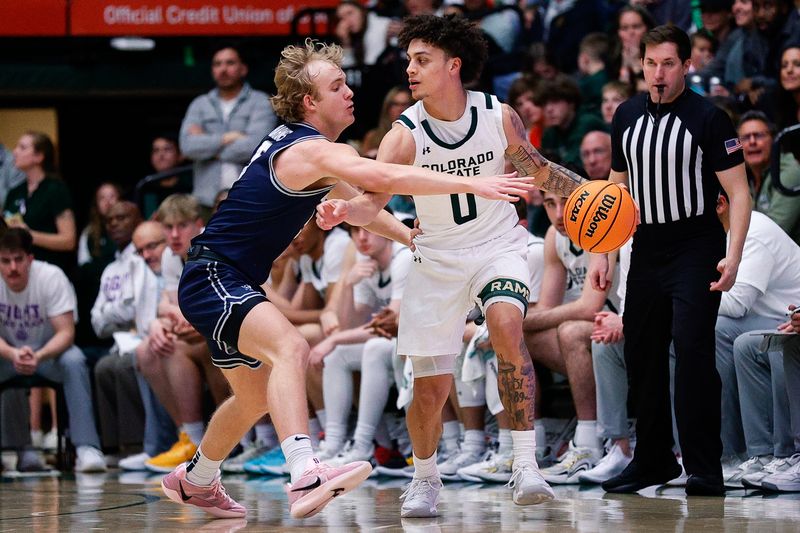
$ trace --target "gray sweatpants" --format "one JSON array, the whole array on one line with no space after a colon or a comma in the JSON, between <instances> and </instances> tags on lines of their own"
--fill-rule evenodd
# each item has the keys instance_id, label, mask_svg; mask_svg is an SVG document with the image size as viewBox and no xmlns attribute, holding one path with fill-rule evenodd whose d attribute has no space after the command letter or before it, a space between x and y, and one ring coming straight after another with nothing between
<instances>
[{"instance_id":1,"label":"gray sweatpants","mask_svg":"<svg viewBox=\"0 0 800 533\"><path fill-rule=\"evenodd\" d=\"M739 385L737 379L737 373L734 363L734 341L741 335L754 330L767 329L774 329L780 322L774 319L754 314L750 314L743 317L737 318L722 316L718 317L715 330L716 336L716 366L722 383L721 436L723 447L723 455L728 456L741 455L747 453L747 448L743 426L743 415L740 405Z\"/></svg>"},{"instance_id":2,"label":"gray sweatpants","mask_svg":"<svg viewBox=\"0 0 800 533\"><path fill-rule=\"evenodd\" d=\"M38 365L36 374L55 382L62 383L69 416L70 438L75 446L89 445L100 449L100 442L94 421L93 407L89 371L83 352L78 347L73 345L58 357L45 361ZM11 361L2 358L0 362L0 383L8 380L17 375ZM6 442L6 434L12 441L14 434L20 435L19 428L12 428L6 425L7 417L3 417L3 441ZM25 420L24 432L29 432L29 416Z\"/></svg>"},{"instance_id":3,"label":"gray sweatpants","mask_svg":"<svg viewBox=\"0 0 800 533\"><path fill-rule=\"evenodd\" d=\"M787 339L783 346L783 357L786 385L789 401L789 408L791 420L791 428L794 439L795 450L800 452L800 336L791 339Z\"/></svg>"},{"instance_id":4,"label":"gray sweatpants","mask_svg":"<svg viewBox=\"0 0 800 533\"><path fill-rule=\"evenodd\" d=\"M785 457L795 452L790 426L789 403L783 366L783 355L778 351L767 352L761 351L762 335L752 335L748 332L737 337L734 343L734 359L744 433L748 456L771 455Z\"/></svg>"}]
</instances>

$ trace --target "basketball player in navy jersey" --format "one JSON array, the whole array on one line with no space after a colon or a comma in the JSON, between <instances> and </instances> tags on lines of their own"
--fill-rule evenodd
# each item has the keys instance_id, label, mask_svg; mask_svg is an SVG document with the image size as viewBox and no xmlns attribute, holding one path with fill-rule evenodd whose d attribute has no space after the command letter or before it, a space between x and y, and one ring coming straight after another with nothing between
<instances>
[{"instance_id":1,"label":"basketball player in navy jersey","mask_svg":"<svg viewBox=\"0 0 800 533\"><path fill-rule=\"evenodd\" d=\"M371 473L368 462L355 462L337 468L322 464L315 458L308 432L305 378L309 346L287 319L267 300L260 285L266 282L271 264L314 213L315 206L325 195L349 199L357 194L355 189L404 194L435 194L468 193L496 200L508 200L532 188L531 179L505 175L477 179L440 174L418 168L377 162L361 158L351 146L332 142L354 121L352 95L341 67L342 50L337 46L317 45L309 41L305 46L285 48L275 74L277 94L272 100L275 111L285 122L266 136L203 233L195 238L179 286L179 305L185 317L208 340L214 364L221 368L234 394L218 408L193 459L164 477L162 489L173 502L194 505L217 517L244 517L247 510L227 495L220 482L219 465L260 416L270 413L292 476L286 488L292 517L300 518L315 515L333 498L353 489ZM369 228L389 238L410 243L410 230L387 214Z\"/></svg>"},{"instance_id":2,"label":"basketball player in navy jersey","mask_svg":"<svg viewBox=\"0 0 800 533\"><path fill-rule=\"evenodd\" d=\"M460 352L467 311L477 304L483 311L498 360L498 384L502 402L511 420L514 458L511 481L513 502L521 506L552 500L554 494L539 472L535 457L534 408L534 368L522 338L522 319L527 310L528 283L527 232L517 225L518 217L509 202L486 200L467 193L414 197L422 234L415 239L416 250L401 308L397 353L411 358L414 371L414 396L406 418L414 452L414 477L403 497L401 517L436 517L441 483L437 466L437 445L442 431L441 410L449 394L455 356ZM381 142L377 160L435 169L473 177L495 174L512 165L523 175L532 176L537 187L565 197L586 180L541 156L528 141L525 127L515 111L492 95L465 90L464 84L477 78L487 57L487 44L479 28L461 17L420 16L408 18L399 37L401 46L407 49L409 86L417 103L405 111ZM388 195L366 193L351 201L331 200L318 207L318 223L325 228L346 219L352 226L371 222L388 199Z\"/></svg>"}]
</instances>

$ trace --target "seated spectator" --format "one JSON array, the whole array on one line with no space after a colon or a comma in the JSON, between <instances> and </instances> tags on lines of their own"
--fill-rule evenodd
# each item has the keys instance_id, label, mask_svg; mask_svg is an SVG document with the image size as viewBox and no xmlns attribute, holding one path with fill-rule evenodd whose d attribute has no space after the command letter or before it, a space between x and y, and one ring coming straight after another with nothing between
<instances>
[{"instance_id":1,"label":"seated spectator","mask_svg":"<svg viewBox=\"0 0 800 533\"><path fill-rule=\"evenodd\" d=\"M705 29L701 29L691 35L691 61L689 73L692 73L704 70L713 60L718 48L718 42L715 36Z\"/></svg>"},{"instance_id":2,"label":"seated spectator","mask_svg":"<svg viewBox=\"0 0 800 533\"><path fill-rule=\"evenodd\" d=\"M607 180L609 176L611 168L611 138L610 134L603 131L591 131L584 136L580 146L580 153L582 164L588 178L592 180Z\"/></svg>"},{"instance_id":3,"label":"seated spectator","mask_svg":"<svg viewBox=\"0 0 800 533\"><path fill-rule=\"evenodd\" d=\"M606 130L610 131L611 122L618 106L634 94L629 84L618 81L611 81L603 86L602 95L601 113L603 120L607 127Z\"/></svg>"},{"instance_id":4,"label":"seated spectator","mask_svg":"<svg viewBox=\"0 0 800 533\"><path fill-rule=\"evenodd\" d=\"M89 316L91 308L97 296L100 285L100 278L105 267L114 260L117 248L113 240L109 238L106 232L105 218L108 214L110 208L122 198L122 192L118 185L112 182L104 182L99 185L95 191L89 215L89 222L80 235L78 245L78 266L75 285L78 301L78 317ZM88 320L80 320L76 325L76 342L80 345L90 362L95 361L108 351L109 345L104 341L97 338Z\"/></svg>"},{"instance_id":5,"label":"seated spectator","mask_svg":"<svg viewBox=\"0 0 800 533\"><path fill-rule=\"evenodd\" d=\"M69 275L74 271L74 252L77 240L75 222L70 193L65 183L55 175L55 150L51 139L45 133L30 131L21 136L14 150L15 165L27 176L25 182L11 190L6 198L4 208L4 216L9 227L20 227L28 230L33 238L34 252L38 260L56 265Z\"/></svg>"},{"instance_id":6,"label":"seated spectator","mask_svg":"<svg viewBox=\"0 0 800 533\"><path fill-rule=\"evenodd\" d=\"M363 4L355 0L342 0L336 8L336 18L335 33L344 52L342 67L346 69L353 66L370 65L374 64L385 48L387 43L387 32L391 19L380 16L366 8Z\"/></svg>"},{"instance_id":7,"label":"seated spectator","mask_svg":"<svg viewBox=\"0 0 800 533\"><path fill-rule=\"evenodd\" d=\"M104 269L101 282L101 289L91 312L91 323L98 337L107 338L115 334L123 334L120 340L129 338L126 334L135 329L135 313L142 305L141 299L148 299L155 311L156 298L155 285L151 286L152 295L141 294L146 290L146 276L148 269L141 257L137 256L132 240L134 229L141 223L141 215L135 203L124 201L112 206L106 217L106 226L110 238L117 246L117 258ZM104 448L118 450L142 444L144 422L143 410L134 368L133 350L127 349L117 341L109 356L101 358L94 369L101 434Z\"/></svg>"},{"instance_id":8,"label":"seated spectator","mask_svg":"<svg viewBox=\"0 0 800 533\"><path fill-rule=\"evenodd\" d=\"M718 43L723 43L733 28L732 19L732 0L700 0L700 6L702 27L712 35L716 39Z\"/></svg>"},{"instance_id":9,"label":"seated spectator","mask_svg":"<svg viewBox=\"0 0 800 533\"><path fill-rule=\"evenodd\" d=\"M544 115L542 107L537 102L537 95L539 91L539 86L530 75L522 75L513 82L509 88L507 102L511 105L521 118L528 133L527 138L536 149L541 148L543 129L544 131Z\"/></svg>"},{"instance_id":10,"label":"seated spectator","mask_svg":"<svg viewBox=\"0 0 800 533\"><path fill-rule=\"evenodd\" d=\"M787 196L777 189L770 173L774 127L765 114L759 111L750 111L741 116L738 127L738 135L743 148L743 152L756 211L766 214L786 232L796 243L800 243L800 202L794 197ZM797 187L800 183L800 167L794 153L789 152L781 154L779 170L781 183L788 187Z\"/></svg>"},{"instance_id":11,"label":"seated spectator","mask_svg":"<svg viewBox=\"0 0 800 533\"><path fill-rule=\"evenodd\" d=\"M168 174L154 183L145 185L141 193L141 207L144 219L150 219L153 214L164 199L168 196L175 193L192 193L192 180L190 171L179 175L172 176ZM151 166L156 174L162 175L185 163L184 158L180 151L177 137L172 134L165 133L154 138L151 145L150 158Z\"/></svg>"},{"instance_id":12,"label":"seated spectator","mask_svg":"<svg viewBox=\"0 0 800 533\"><path fill-rule=\"evenodd\" d=\"M795 444L795 452L800 451L800 334L800 312L792 312L789 320L778 326L777 332L792 335L774 342L779 346L783 359L787 394L791 419L791 426ZM796 453L786 460L786 464L794 464L786 468L775 468L773 472L761 479L761 487L766 490L777 492L800 492L800 456ZM793 304L788 306L790 311L797 311L798 307Z\"/></svg>"},{"instance_id":13,"label":"seated spectator","mask_svg":"<svg viewBox=\"0 0 800 533\"><path fill-rule=\"evenodd\" d=\"M542 87L541 102L544 111L545 129L542 140L542 149L556 155L562 162L577 165L581 163L579 151L580 143L586 133L593 130L606 130L605 125L599 117L592 114L582 114L577 112L581 101L579 90L575 82L566 77L559 77L556 81L545 82Z\"/></svg>"},{"instance_id":14,"label":"seated spectator","mask_svg":"<svg viewBox=\"0 0 800 533\"><path fill-rule=\"evenodd\" d=\"M773 390L776 397L785 396L782 360L778 357L735 348L740 344L738 337L754 329L774 329L784 318L783 302L794 299L800 302L800 270L795 266L800 260L800 248L770 219L759 213L752 213L735 285L728 291L723 293L716 328L716 365L722 381L722 433L725 483L729 486L740 486L748 480L754 482L752 475L769 461L765 456L774 454L780 457L791 455L793 448L788 430L788 415L784 401L772 405ZM724 192L719 197L716 210L725 230L730 230L728 198ZM775 411L775 435L764 422L773 417ZM745 453L754 460L736 460ZM782 403L784 412L778 417L778 408ZM787 422L781 432L780 420Z\"/></svg>"},{"instance_id":15,"label":"seated spectator","mask_svg":"<svg viewBox=\"0 0 800 533\"><path fill-rule=\"evenodd\" d=\"M77 451L76 472L106 471L105 459L100 449L100 442L94 422L89 372L83 353L73 344L76 307L76 300L73 288L64 274L58 267L33 259L33 236L23 228L10 228L0 239L0 304L4 317L0 324L0 383L19 375L37 375L62 384L69 414L70 435Z\"/></svg>"},{"instance_id":16,"label":"seated spectator","mask_svg":"<svg viewBox=\"0 0 800 533\"><path fill-rule=\"evenodd\" d=\"M574 245L565 234L563 212L566 199L546 192L544 196L546 210L552 224L545 237L544 250L544 271L540 295L536 308L528 313L523 322L525 341L533 361L563 375L568 378L577 415L578 423L573 441L558 463L542 470L543 477L551 484L577 483L580 472L593 467L602 458L602 447L597 435L595 382L592 371L591 348L591 335L595 314L605 308L607 301L614 301L612 310L617 309L616 282L605 291L598 291L585 281L589 254Z\"/></svg>"},{"instance_id":17,"label":"seated spectator","mask_svg":"<svg viewBox=\"0 0 800 533\"><path fill-rule=\"evenodd\" d=\"M549 50L545 44L541 42L537 42L530 45L523 59L523 63L522 70L523 74L533 75L534 79L541 81L548 80L553 80L561 73L556 65L556 61L551 50Z\"/></svg>"},{"instance_id":18,"label":"seated spectator","mask_svg":"<svg viewBox=\"0 0 800 533\"><path fill-rule=\"evenodd\" d=\"M585 36L580 44L578 58L578 70L581 75L578 81L582 104L579 112L599 115L602 102L602 88L609 81L606 66L606 61L609 49L609 40L605 34L597 32Z\"/></svg>"},{"instance_id":19,"label":"seated spectator","mask_svg":"<svg viewBox=\"0 0 800 533\"><path fill-rule=\"evenodd\" d=\"M569 74L575 72L580 41L586 35L592 32L603 31L606 23L599 3L593 0L575 0L568 2L549 2L543 16L545 36L548 49L552 51L556 66L561 72Z\"/></svg>"},{"instance_id":20,"label":"seated spectator","mask_svg":"<svg viewBox=\"0 0 800 533\"><path fill-rule=\"evenodd\" d=\"M800 43L791 43L783 49L780 62L780 87L778 91L778 105L777 122L782 129L800 122Z\"/></svg>"},{"instance_id":21,"label":"seated spectator","mask_svg":"<svg viewBox=\"0 0 800 533\"><path fill-rule=\"evenodd\" d=\"M722 83L713 96L730 96L729 89L735 86L738 81L753 73L745 73L745 67L744 56L747 51L747 42L754 29L754 14L751 0L734 0L731 10L734 22L736 27L730 32L724 42L720 43L712 61L703 69L696 69L705 81L712 77L718 77Z\"/></svg>"},{"instance_id":22,"label":"seated spectator","mask_svg":"<svg viewBox=\"0 0 800 533\"><path fill-rule=\"evenodd\" d=\"M634 86L638 76L642 75L642 60L640 48L640 42L645 33L656 26L654 19L644 8L638 5L625 5L617 13L614 34L615 43L612 47L612 51L609 61L609 77Z\"/></svg>"},{"instance_id":23,"label":"seated spectator","mask_svg":"<svg viewBox=\"0 0 800 533\"><path fill-rule=\"evenodd\" d=\"M367 132L364 137L361 143L360 152L362 156L374 159L377 155L378 147L385 134L391 129L393 123L399 118L403 111L409 107L414 103L410 90L406 87L397 86L389 90L384 98L379 117L377 127Z\"/></svg>"},{"instance_id":24,"label":"seated spectator","mask_svg":"<svg viewBox=\"0 0 800 533\"><path fill-rule=\"evenodd\" d=\"M177 289L184 262L187 258L192 239L201 232L203 225L198 202L193 196L176 194L166 198L154 216L162 225L167 244L162 257L161 264L164 286L158 306L158 318L152 321L149 327L147 341L140 344L136 349L138 367L180 431L178 440L169 450L146 461L146 469L157 472L169 472L183 462L190 460L202 438L204 431L202 395L204 381L208 384L212 397L218 405L230 394L227 385L219 369L213 365L208 347L201 337L184 318L177 304Z\"/></svg>"},{"instance_id":25,"label":"seated spectator","mask_svg":"<svg viewBox=\"0 0 800 533\"><path fill-rule=\"evenodd\" d=\"M351 227L350 233L358 252L357 259L351 269L341 275L341 296L338 300L338 315L341 329L328 336L310 351L310 365L323 366L323 393L327 420L325 427L325 446L321 453L323 458L335 458L330 464L345 464L355 460L370 460L374 452L373 444L393 380L393 358L395 342L376 337L367 326L374 314L387 305L397 313L399 309L406 278L411 262L411 251L405 246L369 232L365 228ZM358 419L352 447L345 449L348 416L353 402L353 385L352 372L361 371L360 399L358 403ZM385 432L382 438L378 443L387 448L392 447Z\"/></svg>"}]
</instances>

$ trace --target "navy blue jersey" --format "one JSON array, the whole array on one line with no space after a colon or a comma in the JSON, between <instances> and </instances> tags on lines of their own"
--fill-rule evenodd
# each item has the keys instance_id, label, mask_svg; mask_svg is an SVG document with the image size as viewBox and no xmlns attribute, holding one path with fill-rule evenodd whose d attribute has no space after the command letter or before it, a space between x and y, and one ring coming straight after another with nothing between
<instances>
[{"instance_id":1,"label":"navy blue jersey","mask_svg":"<svg viewBox=\"0 0 800 533\"><path fill-rule=\"evenodd\" d=\"M316 205L331 190L332 186L314 190L296 191L281 183L275 173L273 164L275 156L285 149L300 142L326 138L312 127L302 124L290 123L279 126L266 136L254 153L239 179L235 182L228 195L206 226L205 231L193 239L192 244L204 246L225 257L231 265L239 270L256 285L261 285L267 280L272 262L282 253L305 224L314 214Z\"/></svg>"}]
</instances>

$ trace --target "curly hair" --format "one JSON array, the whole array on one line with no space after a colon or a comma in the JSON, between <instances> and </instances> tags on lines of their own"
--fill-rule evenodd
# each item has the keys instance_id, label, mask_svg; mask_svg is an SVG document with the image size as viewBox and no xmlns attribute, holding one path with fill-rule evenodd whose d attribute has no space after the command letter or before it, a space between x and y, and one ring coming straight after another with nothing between
<instances>
[{"instance_id":1,"label":"curly hair","mask_svg":"<svg viewBox=\"0 0 800 533\"><path fill-rule=\"evenodd\" d=\"M310 63L317 60L327 61L341 68L343 53L341 47L337 45L317 42L309 38L305 41L304 46L287 46L281 53L281 58L275 70L274 82L278 92L270 99L276 115L286 122L298 122L304 118L303 99L307 94L315 98L318 96L317 88L314 83L314 77L310 75L307 68Z\"/></svg>"},{"instance_id":2,"label":"curly hair","mask_svg":"<svg viewBox=\"0 0 800 533\"><path fill-rule=\"evenodd\" d=\"M459 57L461 61L460 77L463 84L473 81L479 77L488 55L488 45L483 33L477 25L460 16L454 15L449 15L441 17L433 15L419 15L406 18L398 40L401 48L407 49L412 40L418 39L444 51L446 55L452 58Z\"/></svg>"}]
</instances>

